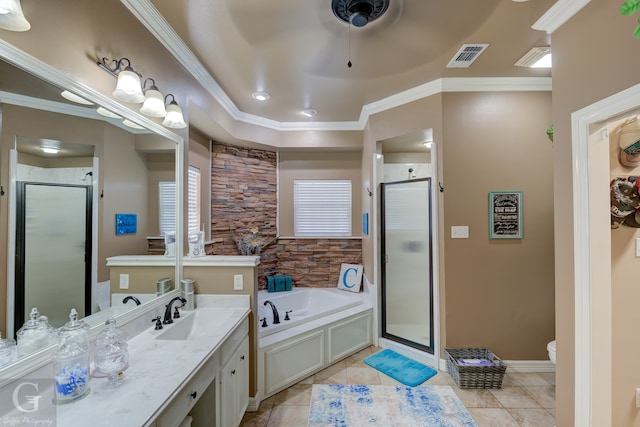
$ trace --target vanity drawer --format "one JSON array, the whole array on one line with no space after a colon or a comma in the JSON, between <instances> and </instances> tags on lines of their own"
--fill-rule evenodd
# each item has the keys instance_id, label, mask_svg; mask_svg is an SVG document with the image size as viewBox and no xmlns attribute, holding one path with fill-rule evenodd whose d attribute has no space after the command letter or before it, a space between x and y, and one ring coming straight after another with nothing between
<instances>
[{"instance_id":1,"label":"vanity drawer","mask_svg":"<svg viewBox=\"0 0 640 427\"><path fill-rule=\"evenodd\" d=\"M221 362L222 364L226 363L233 354L235 350L242 341L248 334L248 320L246 317L238 327L229 337L222 346L221 351Z\"/></svg>"},{"instance_id":2,"label":"vanity drawer","mask_svg":"<svg viewBox=\"0 0 640 427\"><path fill-rule=\"evenodd\" d=\"M178 392L174 396L171 402L157 419L156 424L157 427L174 427L178 426L188 414L200 397L202 396L209 385L216 385L213 381L215 377L215 358L211 357L206 363L186 385Z\"/></svg>"}]
</instances>

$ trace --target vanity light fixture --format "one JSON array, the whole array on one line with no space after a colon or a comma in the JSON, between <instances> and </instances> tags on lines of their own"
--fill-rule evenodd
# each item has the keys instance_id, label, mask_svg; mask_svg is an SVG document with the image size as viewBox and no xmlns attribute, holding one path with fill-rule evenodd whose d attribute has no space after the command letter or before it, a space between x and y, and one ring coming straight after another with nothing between
<instances>
[{"instance_id":1,"label":"vanity light fixture","mask_svg":"<svg viewBox=\"0 0 640 427\"><path fill-rule=\"evenodd\" d=\"M61 96L66 99L70 101L85 105L94 105L94 103L83 98L79 96L74 93L67 90L65 90L61 92Z\"/></svg>"},{"instance_id":2,"label":"vanity light fixture","mask_svg":"<svg viewBox=\"0 0 640 427\"><path fill-rule=\"evenodd\" d=\"M143 89L148 81L152 82L150 88L145 91L145 98L142 106L139 111L147 116L161 118L166 117L167 113L165 106L164 97L155 84L155 81L151 78L147 78L143 85Z\"/></svg>"},{"instance_id":3,"label":"vanity light fixture","mask_svg":"<svg viewBox=\"0 0 640 427\"><path fill-rule=\"evenodd\" d=\"M0 28L13 31L26 31L30 29L31 25L26 19L22 11L20 0L0 0Z\"/></svg>"},{"instance_id":4,"label":"vanity light fixture","mask_svg":"<svg viewBox=\"0 0 640 427\"><path fill-rule=\"evenodd\" d=\"M141 74L135 71L131 66L131 61L127 58L116 59L112 60L115 64L114 68L107 66L108 58L102 58L102 61L97 63L102 69L117 77L116 90L111 94L117 99L124 102L135 103L142 103L145 99L142 89L141 82ZM126 65L123 69L124 61L126 61Z\"/></svg>"},{"instance_id":5,"label":"vanity light fixture","mask_svg":"<svg viewBox=\"0 0 640 427\"><path fill-rule=\"evenodd\" d=\"M167 113L165 118L162 123L163 126L170 128L177 129L181 129L186 127L187 125L184 120L182 110L175 100L174 94L169 94L165 96L165 104L168 97L172 97L172 101L167 105L166 109Z\"/></svg>"},{"instance_id":6,"label":"vanity light fixture","mask_svg":"<svg viewBox=\"0 0 640 427\"><path fill-rule=\"evenodd\" d=\"M303 115L310 118L315 116L317 113L318 112L314 109L310 109L304 109L302 112Z\"/></svg>"},{"instance_id":7,"label":"vanity light fixture","mask_svg":"<svg viewBox=\"0 0 640 427\"><path fill-rule=\"evenodd\" d=\"M267 92L261 91L257 91L252 93L252 97L257 100L260 101L265 101L269 99L270 98L270 94Z\"/></svg>"}]
</instances>

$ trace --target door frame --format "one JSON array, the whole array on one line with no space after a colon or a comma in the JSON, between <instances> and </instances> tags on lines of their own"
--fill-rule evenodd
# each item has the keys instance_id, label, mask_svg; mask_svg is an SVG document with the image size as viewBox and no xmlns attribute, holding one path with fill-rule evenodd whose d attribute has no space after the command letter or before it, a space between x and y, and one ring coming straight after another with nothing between
<instances>
[{"instance_id":1,"label":"door frame","mask_svg":"<svg viewBox=\"0 0 640 427\"><path fill-rule=\"evenodd\" d=\"M6 326L6 331L12 331L16 330L14 322L15 320L15 268L16 234L10 230L16 230L16 189L18 158L18 152L15 148L9 150L9 182L7 194L8 196L8 212L7 257ZM98 237L99 199L102 197L99 194L99 158L94 156L93 161L92 187L93 191L91 198L92 202L91 231L91 288L94 289L97 283L98 241ZM92 306L96 305L94 294Z\"/></svg>"},{"instance_id":2,"label":"door frame","mask_svg":"<svg viewBox=\"0 0 640 427\"><path fill-rule=\"evenodd\" d=\"M600 255L598 242L592 242L592 230L599 225L593 219L599 217L593 199L609 198L608 194L595 193L597 186L584 177L597 169L609 166L609 156L590 156L589 152L595 141L590 136L590 127L640 108L640 83L572 113L571 122L573 205L574 286L574 370L574 426L586 427L599 424L599 420L607 420L610 424L612 407L611 401L612 381L611 363L612 359L611 336L602 330L612 323L612 306L603 303L602 297L611 299L611 280L592 280L596 269L611 269L611 253ZM563 345L572 345L559 342L559 351L562 352Z\"/></svg>"},{"instance_id":3,"label":"door frame","mask_svg":"<svg viewBox=\"0 0 640 427\"><path fill-rule=\"evenodd\" d=\"M381 275L381 298L380 302L381 320L381 337L389 339L418 350L433 354L435 350L434 305L434 295L433 290L434 286L433 275L433 219L431 206L433 202L433 181L432 177L382 183L380 185L380 219L381 249L380 253ZM385 214L385 188L390 185L398 185L423 181L428 181L427 196L429 202L428 223L429 234L428 238L429 254L429 264L430 264L428 281L429 295L429 339L430 345L424 345L390 333L387 331L386 322L387 315L386 310L386 260L381 259L387 255L386 246L386 237L384 224Z\"/></svg>"}]
</instances>

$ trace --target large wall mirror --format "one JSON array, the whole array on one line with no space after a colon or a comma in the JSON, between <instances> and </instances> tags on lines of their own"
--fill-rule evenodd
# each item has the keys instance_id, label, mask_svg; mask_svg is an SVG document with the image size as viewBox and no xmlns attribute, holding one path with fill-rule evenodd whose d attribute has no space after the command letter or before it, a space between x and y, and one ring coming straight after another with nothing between
<instances>
[{"instance_id":1,"label":"large wall mirror","mask_svg":"<svg viewBox=\"0 0 640 427\"><path fill-rule=\"evenodd\" d=\"M159 212L159 182L176 182L176 238L181 239L182 138L176 135L88 88L77 86L64 75L16 50L0 45L0 183L3 194L0 198L0 267L0 296L0 330L3 336L15 337L15 333L29 317L30 308L36 306L55 328L66 323L71 307L90 321L97 312L108 310L111 304L108 259L120 255L148 255L148 237L161 236ZM173 284L178 283L181 276L181 259L170 258ZM90 104L79 103L61 94L66 89L81 94ZM116 315L135 309L138 305L131 303L111 311ZM155 297L156 282L145 287ZM114 114L99 114L98 107ZM36 61L36 71L29 61Z\"/></svg>"}]
</instances>

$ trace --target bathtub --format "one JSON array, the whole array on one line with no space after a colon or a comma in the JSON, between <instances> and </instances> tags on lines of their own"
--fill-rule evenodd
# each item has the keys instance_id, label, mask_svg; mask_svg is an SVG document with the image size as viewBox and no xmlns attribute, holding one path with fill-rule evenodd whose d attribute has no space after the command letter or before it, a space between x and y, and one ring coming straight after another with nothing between
<instances>
[{"instance_id":1,"label":"bathtub","mask_svg":"<svg viewBox=\"0 0 640 427\"><path fill-rule=\"evenodd\" d=\"M321 318L363 304L363 298L360 294L343 291L336 288L294 288L290 291L270 293L266 290L258 292L258 312L260 321L259 334L260 338ZM270 305L265 305L265 301L271 301L277 309L279 315L280 323L274 324L273 312ZM268 326L264 327L260 326L264 317ZM285 320L288 311L289 320Z\"/></svg>"},{"instance_id":2,"label":"bathtub","mask_svg":"<svg viewBox=\"0 0 640 427\"><path fill-rule=\"evenodd\" d=\"M259 392L257 402L272 395L350 355L372 344L373 311L371 301L371 296L368 292L354 293L343 291L336 288L295 288L291 291L275 292L259 291L257 299L259 319L266 318L268 326L262 328L262 322L258 322L258 384ZM280 324L273 324L273 313L271 307L263 303L268 300L275 305L279 314ZM289 310L289 320L284 320Z\"/></svg>"}]
</instances>

